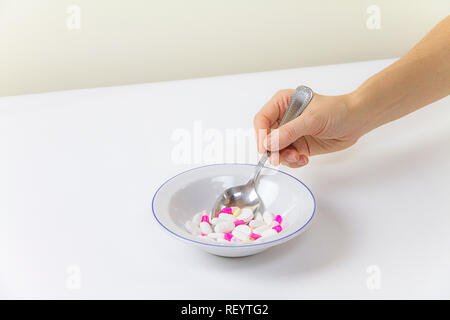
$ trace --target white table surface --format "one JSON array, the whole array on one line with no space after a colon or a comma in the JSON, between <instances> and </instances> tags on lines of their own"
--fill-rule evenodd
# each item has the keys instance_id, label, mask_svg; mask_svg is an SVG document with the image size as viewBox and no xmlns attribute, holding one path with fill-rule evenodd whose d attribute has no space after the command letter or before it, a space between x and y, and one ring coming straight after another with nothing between
<instances>
[{"instance_id":1,"label":"white table surface","mask_svg":"<svg viewBox=\"0 0 450 320\"><path fill-rule=\"evenodd\" d=\"M337 153L312 158L308 166L298 170L282 169L298 177L311 188L317 199L318 208L311 228L294 240L252 257L229 259L214 256L190 247L166 234L153 219L150 208L152 196L160 184L173 175L201 163L174 164L170 154L175 144L170 137L177 128L192 130L195 121L201 121L203 127L223 130L227 127L251 129L253 114L279 89L305 84L322 94L340 94L356 88L366 78L389 64L392 60L367 62L170 82L70 91L0 98L0 297L5 298L86 298L287 299L332 298L450 298L450 101L448 97L402 119L371 132L350 149ZM214 287L202 288L199 280L206 277ZM379 279L379 286L367 286L375 278Z\"/></svg>"}]
</instances>

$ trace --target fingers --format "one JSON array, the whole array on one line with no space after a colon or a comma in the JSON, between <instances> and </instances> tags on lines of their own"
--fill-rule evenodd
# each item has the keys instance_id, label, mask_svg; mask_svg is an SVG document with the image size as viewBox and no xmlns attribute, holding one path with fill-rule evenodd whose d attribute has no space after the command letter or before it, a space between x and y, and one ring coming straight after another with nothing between
<instances>
[{"instance_id":1,"label":"fingers","mask_svg":"<svg viewBox=\"0 0 450 320\"><path fill-rule=\"evenodd\" d=\"M261 153L265 151L263 143L267 136L268 132L273 126L277 127L278 121L281 119L284 112L289 104L290 98L294 90L292 89L287 89L285 90L281 90L276 93L261 109L254 117L254 126L257 139L257 144L258 152Z\"/></svg>"},{"instance_id":2,"label":"fingers","mask_svg":"<svg viewBox=\"0 0 450 320\"><path fill-rule=\"evenodd\" d=\"M263 143L264 148L271 151L276 151L281 150L285 148L293 143L302 137L306 135L311 135L316 129L318 125L316 119L312 117L310 113L300 115L298 118L297 118L287 123L276 130L272 130L268 136L267 135Z\"/></svg>"},{"instance_id":3,"label":"fingers","mask_svg":"<svg viewBox=\"0 0 450 320\"><path fill-rule=\"evenodd\" d=\"M309 161L307 157L303 155L299 158L301 159L297 162L291 163L292 162L282 163L291 168L299 168L304 166L308 164Z\"/></svg>"},{"instance_id":4,"label":"fingers","mask_svg":"<svg viewBox=\"0 0 450 320\"><path fill-rule=\"evenodd\" d=\"M307 156L301 153L293 147L289 147L280 151L279 158L281 163L292 168L298 168L303 166L307 164L309 161Z\"/></svg>"},{"instance_id":5,"label":"fingers","mask_svg":"<svg viewBox=\"0 0 450 320\"><path fill-rule=\"evenodd\" d=\"M254 119L254 125L256 133L258 152L262 153L266 150L272 151L270 158L270 162L276 166L281 163L292 168L298 168L305 165L309 162L310 150L306 136L310 136L320 131L320 128L324 125L323 117L319 117L316 112L312 112L307 108L305 113L297 118L278 128L278 124L288 107L294 90L288 89L280 91L271 98L256 115ZM311 104L317 103L317 99L312 99Z\"/></svg>"},{"instance_id":6,"label":"fingers","mask_svg":"<svg viewBox=\"0 0 450 320\"><path fill-rule=\"evenodd\" d=\"M299 139L295 141L292 145L296 151L300 154L307 156L307 157L312 156L311 149L311 141L310 137L306 136L304 136ZM308 143L308 139L309 137L309 141Z\"/></svg>"},{"instance_id":7,"label":"fingers","mask_svg":"<svg viewBox=\"0 0 450 320\"><path fill-rule=\"evenodd\" d=\"M255 132L257 140L257 149L259 153L263 153L265 149L264 148L263 143L267 137L268 131L272 125L272 121L266 114L262 114L260 110L256 115L254 119L254 124Z\"/></svg>"},{"instance_id":8,"label":"fingers","mask_svg":"<svg viewBox=\"0 0 450 320\"><path fill-rule=\"evenodd\" d=\"M275 166L282 164L288 166L292 168L297 168L301 167L305 165L309 162L308 157L300 152L293 146L290 146L278 152L271 153L270 160L271 164Z\"/></svg>"}]
</instances>

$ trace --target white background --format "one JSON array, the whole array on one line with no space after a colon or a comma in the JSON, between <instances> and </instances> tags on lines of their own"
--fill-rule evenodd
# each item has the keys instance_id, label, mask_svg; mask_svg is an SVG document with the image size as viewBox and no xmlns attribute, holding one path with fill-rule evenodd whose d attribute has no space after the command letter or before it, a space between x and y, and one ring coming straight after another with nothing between
<instances>
[{"instance_id":1,"label":"white background","mask_svg":"<svg viewBox=\"0 0 450 320\"><path fill-rule=\"evenodd\" d=\"M450 298L450 106L447 98L368 134L350 149L335 154L313 157L307 167L298 170L282 169L300 178L314 192L318 205L317 214L310 229L296 239L252 257L229 259L213 256L189 247L166 234L153 219L150 208L151 199L158 186L171 176L196 164L174 165L171 156L173 131L178 128L191 130L194 120L201 120L206 128L251 128L253 115L277 90L304 84L323 94L341 94L356 88L362 81L392 61L369 62L192 80L0 98L0 296L4 298L176 298L195 299L218 298L228 299L371 298ZM379 290L371 290L366 283L372 276L366 270L374 264L381 272ZM79 280L79 287L73 285L74 276Z\"/></svg>"}]
</instances>

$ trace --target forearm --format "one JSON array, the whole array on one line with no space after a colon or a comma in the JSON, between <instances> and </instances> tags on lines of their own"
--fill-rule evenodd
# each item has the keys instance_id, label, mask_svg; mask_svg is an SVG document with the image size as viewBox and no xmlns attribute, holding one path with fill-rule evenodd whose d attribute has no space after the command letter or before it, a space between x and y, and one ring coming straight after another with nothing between
<instances>
[{"instance_id":1,"label":"forearm","mask_svg":"<svg viewBox=\"0 0 450 320\"><path fill-rule=\"evenodd\" d=\"M450 17L447 17L435 27L413 48L407 54L387 68L371 77L356 90L349 95L352 102L352 107L362 120L361 125L361 135L388 122L395 120L401 117L450 94Z\"/></svg>"}]
</instances>

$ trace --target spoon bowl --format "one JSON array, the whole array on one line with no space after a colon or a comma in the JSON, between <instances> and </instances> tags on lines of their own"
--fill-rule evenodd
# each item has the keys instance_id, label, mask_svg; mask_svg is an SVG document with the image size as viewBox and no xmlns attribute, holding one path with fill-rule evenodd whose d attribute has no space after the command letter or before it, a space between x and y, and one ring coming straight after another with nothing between
<instances>
[{"instance_id":1,"label":"spoon bowl","mask_svg":"<svg viewBox=\"0 0 450 320\"><path fill-rule=\"evenodd\" d=\"M258 210L263 213L265 210L264 204L257 192L254 183L253 179L246 184L233 187L226 189L221 196L217 199L211 212L214 218L223 208L230 207L248 208L255 212Z\"/></svg>"}]
</instances>

